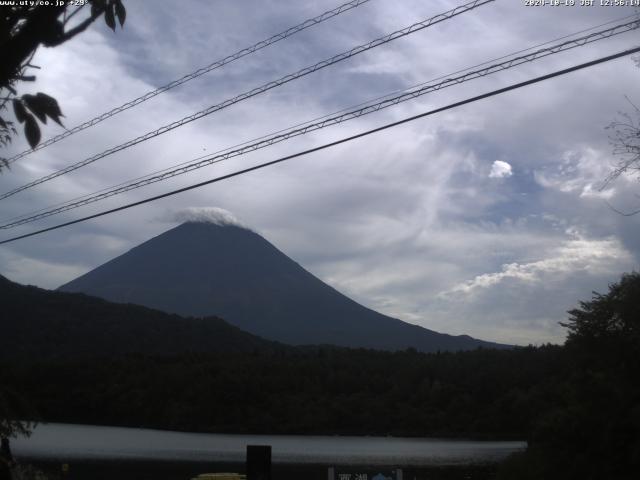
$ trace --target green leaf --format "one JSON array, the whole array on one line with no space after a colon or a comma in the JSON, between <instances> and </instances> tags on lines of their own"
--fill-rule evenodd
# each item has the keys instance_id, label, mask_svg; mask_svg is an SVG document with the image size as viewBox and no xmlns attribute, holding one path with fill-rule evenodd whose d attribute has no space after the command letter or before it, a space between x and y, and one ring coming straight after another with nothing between
<instances>
[{"instance_id":1,"label":"green leaf","mask_svg":"<svg viewBox=\"0 0 640 480\"><path fill-rule=\"evenodd\" d=\"M126 16L126 10L121 0L115 0L115 14L117 17L122 28L125 22Z\"/></svg>"},{"instance_id":2,"label":"green leaf","mask_svg":"<svg viewBox=\"0 0 640 480\"><path fill-rule=\"evenodd\" d=\"M105 11L105 21L108 26L115 32L116 23L115 22L115 7L113 4L109 4L111 5L108 5Z\"/></svg>"},{"instance_id":3,"label":"green leaf","mask_svg":"<svg viewBox=\"0 0 640 480\"><path fill-rule=\"evenodd\" d=\"M13 101L13 105L15 116L19 123L23 123L27 117L27 112L21 100L19 99L14 99Z\"/></svg>"},{"instance_id":4,"label":"green leaf","mask_svg":"<svg viewBox=\"0 0 640 480\"><path fill-rule=\"evenodd\" d=\"M32 149L36 147L40 140L41 136L40 129L35 119L32 115L28 114L25 121L25 135L29 144Z\"/></svg>"}]
</instances>

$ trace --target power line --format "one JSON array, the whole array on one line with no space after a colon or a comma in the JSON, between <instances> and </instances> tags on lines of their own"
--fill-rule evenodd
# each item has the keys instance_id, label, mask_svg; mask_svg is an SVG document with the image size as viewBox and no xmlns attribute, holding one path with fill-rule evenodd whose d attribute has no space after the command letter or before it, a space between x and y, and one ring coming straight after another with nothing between
<instances>
[{"instance_id":1,"label":"power line","mask_svg":"<svg viewBox=\"0 0 640 480\"><path fill-rule=\"evenodd\" d=\"M241 146L249 144L276 134L330 117L363 106L371 104L379 100L389 98L397 94L403 93L418 87L464 72L526 52L587 32L634 17L639 15L634 13L565 35L498 57L464 68L448 74L439 76L412 86L397 90L339 110L294 125L290 127L266 134L196 158L159 170L104 188L92 193L82 195L69 200L12 217L1 221L6 223L27 217L80 200L141 180L166 172L174 168L207 158L211 155L222 153Z\"/></svg>"},{"instance_id":2,"label":"power line","mask_svg":"<svg viewBox=\"0 0 640 480\"><path fill-rule=\"evenodd\" d=\"M494 62L512 57L519 54L523 53L563 40L594 30L598 28L632 18L640 19L640 15L634 13L581 30L537 44L533 46L491 59L469 67L464 68L448 74L439 76L412 86L386 94L346 109L341 110L337 113L369 103L389 97L427 84L435 81L444 79ZM320 118L323 118L334 114L329 114Z\"/></svg>"},{"instance_id":3,"label":"power line","mask_svg":"<svg viewBox=\"0 0 640 480\"><path fill-rule=\"evenodd\" d=\"M457 76L451 76L438 83L423 83L418 87L373 104L347 111L331 117L323 117L320 121L313 123L308 122L301 127L296 126L269 136L262 137L253 143L247 142L237 148L233 147L183 163L176 167L165 169L156 174L152 174L88 195L46 209L42 209L33 215L24 215L9 220L4 224L0 225L0 229L9 229L89 204L132 190L180 175L288 140L294 137L364 116L435 91L488 75L574 48L630 31L640 27L640 21L633 21L542 49L495 64Z\"/></svg>"},{"instance_id":4,"label":"power line","mask_svg":"<svg viewBox=\"0 0 640 480\"><path fill-rule=\"evenodd\" d=\"M136 138L45 176L22 186L0 195L0 200L7 198L20 192L78 169L105 157L170 131L186 124L204 117L239 102L260 94L277 87L369 50L397 39L411 34L479 7L496 0L473 0L473 1L410 26L344 52L276 80L267 83L261 86L174 122L147 133Z\"/></svg>"},{"instance_id":5,"label":"power line","mask_svg":"<svg viewBox=\"0 0 640 480\"><path fill-rule=\"evenodd\" d=\"M304 21L277 34L210 64L156 89L148 92L120 106L101 114L39 144L35 148L24 151L8 159L7 163L11 164L19 159L60 141L65 138L95 125L107 119L142 103L156 96L221 67L298 33L310 27L314 26L370 1L371 0L352 0L322 14Z\"/></svg>"},{"instance_id":6,"label":"power line","mask_svg":"<svg viewBox=\"0 0 640 480\"><path fill-rule=\"evenodd\" d=\"M640 23L636 22L629 23L617 26L569 41L497 64L456 77L451 77L444 81L434 85L421 84L422 87L372 105L329 118L325 117L323 121L298 128L294 127L281 131L284 134L261 137L256 143L245 142L243 147L233 150L234 147L186 162L173 169L164 169L156 175L152 174L116 186L110 189L104 189L92 195L88 195L42 210L32 216L22 215L15 221L0 225L0 229L11 228L82 206L179 175L281 142L285 140L381 110L431 92L503 70L553 54L626 32L639 27Z\"/></svg>"},{"instance_id":7,"label":"power line","mask_svg":"<svg viewBox=\"0 0 640 480\"><path fill-rule=\"evenodd\" d=\"M319 151L360 138L425 117L484 99L498 95L559 76L607 62L618 58L640 52L640 46L554 72L460 101L391 123L300 152L247 168L228 174L152 197L91 215L26 234L0 241L0 245L37 235L134 207L218 182L270 166Z\"/></svg>"}]
</instances>

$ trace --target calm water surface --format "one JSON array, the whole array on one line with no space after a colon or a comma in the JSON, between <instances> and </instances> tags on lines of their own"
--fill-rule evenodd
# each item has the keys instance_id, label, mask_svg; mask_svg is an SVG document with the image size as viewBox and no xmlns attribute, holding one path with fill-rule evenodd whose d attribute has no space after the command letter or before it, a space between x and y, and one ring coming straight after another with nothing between
<instances>
[{"instance_id":1,"label":"calm water surface","mask_svg":"<svg viewBox=\"0 0 640 480\"><path fill-rule=\"evenodd\" d=\"M272 445L273 463L353 465L394 465L417 466L479 464L499 461L509 454L527 447L525 442L511 441L507 442L373 437L258 435L212 434L187 433L142 429L61 424L39 424L30 438L11 441L15 456L42 459L91 460L142 460L244 462L247 445Z\"/></svg>"}]
</instances>

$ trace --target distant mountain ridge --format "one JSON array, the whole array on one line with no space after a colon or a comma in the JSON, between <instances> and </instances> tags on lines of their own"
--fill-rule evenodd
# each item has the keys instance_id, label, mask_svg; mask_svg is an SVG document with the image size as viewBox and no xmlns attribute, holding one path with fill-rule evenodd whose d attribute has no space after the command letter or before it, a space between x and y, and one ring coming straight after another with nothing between
<instances>
[{"instance_id":1,"label":"distant mountain ridge","mask_svg":"<svg viewBox=\"0 0 640 480\"><path fill-rule=\"evenodd\" d=\"M258 350L272 350L285 347L248 334L216 317L200 318L184 318L138 305L118 304L82 294L51 291L15 283L0 275L0 294L2 314L0 318L0 336L2 343L0 350L0 360L21 358L25 360L36 361L59 358L96 357L112 358L128 354L138 354L168 356L189 353L251 353Z\"/></svg>"},{"instance_id":2,"label":"distant mountain ridge","mask_svg":"<svg viewBox=\"0 0 640 480\"><path fill-rule=\"evenodd\" d=\"M121 303L133 303L180 315L198 317L215 315L246 331L264 338L294 345L320 344L393 350L412 348L426 352L474 349L478 347L501 348L506 346L474 339L466 335L454 336L439 333L386 316L358 304L315 277L258 234L244 227L192 221L180 225L151 239L59 288L67 292L80 292Z\"/></svg>"}]
</instances>

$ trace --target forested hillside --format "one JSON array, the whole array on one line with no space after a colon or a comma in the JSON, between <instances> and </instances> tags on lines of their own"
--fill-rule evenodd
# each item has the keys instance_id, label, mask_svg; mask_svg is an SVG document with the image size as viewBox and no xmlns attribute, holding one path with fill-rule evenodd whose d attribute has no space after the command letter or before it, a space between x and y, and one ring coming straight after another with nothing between
<instances>
[{"instance_id":1,"label":"forested hillside","mask_svg":"<svg viewBox=\"0 0 640 480\"><path fill-rule=\"evenodd\" d=\"M505 345L475 339L467 335L450 335L437 332L384 315L359 304L322 281L286 255L260 235L249 229L234 225L223 225L202 221L185 222L141 244L61 287L62 291L84 293L115 302L136 304L183 316L218 316L241 329L264 338L292 345L327 344L358 348L370 348L380 350L402 350L412 347L424 352L471 350L478 348L510 348Z\"/></svg>"},{"instance_id":2,"label":"forested hillside","mask_svg":"<svg viewBox=\"0 0 640 480\"><path fill-rule=\"evenodd\" d=\"M623 276L606 294L597 294L571 311L565 325L569 333L566 345L422 354L413 349L391 352L323 346L258 348L213 353L133 354L42 359L38 354L0 361L0 387L21 402L18 418L35 418L50 421L163 428L189 431L474 437L485 438L527 438L528 451L511 459L502 468L503 479L628 479L628 473L640 468L640 280L638 273ZM11 418L10 403L0 403L0 418Z\"/></svg>"},{"instance_id":3,"label":"forested hillside","mask_svg":"<svg viewBox=\"0 0 640 480\"><path fill-rule=\"evenodd\" d=\"M116 304L85 295L50 291L30 286L19 285L0 276L0 294L1 302L0 329L2 340L0 358L25 361L40 359L91 357L112 357L130 353L165 355L189 352L243 352L273 348L278 345L245 332L216 317L198 318L184 318L137 305Z\"/></svg>"},{"instance_id":4,"label":"forested hillside","mask_svg":"<svg viewBox=\"0 0 640 480\"><path fill-rule=\"evenodd\" d=\"M538 413L556 402L561 375L557 368L564 364L562 348L549 346L541 348L525 348L514 351L482 350L458 353L424 354L414 351L397 352L339 349L328 347L283 350L269 353L186 355L162 358L139 355L112 360L41 362L17 365L13 363L0 364L1 382L13 385L33 400L40 418L50 421L148 427L193 431L224 432L346 434L363 435L459 436L523 438Z\"/></svg>"}]
</instances>

